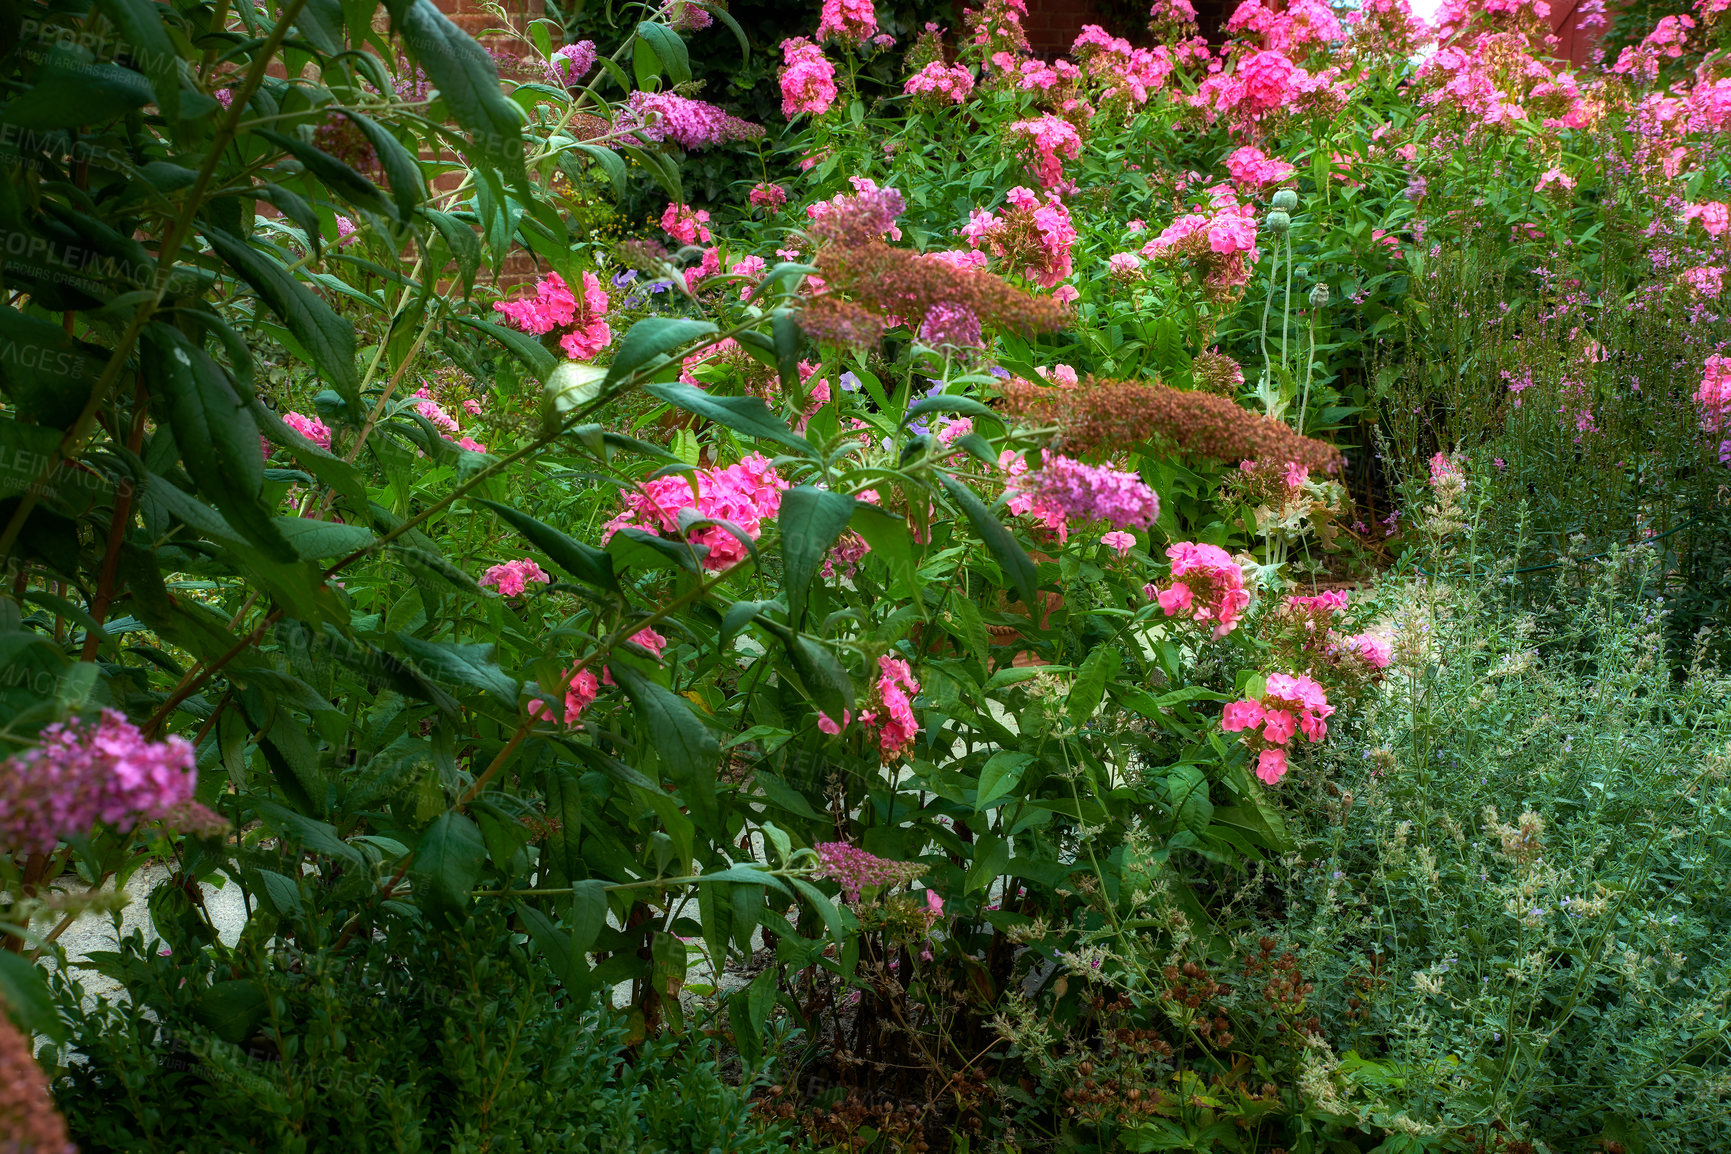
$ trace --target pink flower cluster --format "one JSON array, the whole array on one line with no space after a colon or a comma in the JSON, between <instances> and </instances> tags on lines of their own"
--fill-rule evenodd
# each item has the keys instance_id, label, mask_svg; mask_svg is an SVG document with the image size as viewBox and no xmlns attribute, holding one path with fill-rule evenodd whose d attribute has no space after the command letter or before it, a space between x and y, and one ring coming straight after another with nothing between
<instances>
[{"instance_id":1,"label":"pink flower cluster","mask_svg":"<svg viewBox=\"0 0 1731 1154\"><path fill-rule=\"evenodd\" d=\"M893 240L901 239L902 234L895 221L906 208L905 197L895 188L881 188L869 178L850 177L854 192L838 194L827 201L814 202L805 208L812 225L811 232L819 238L847 245L858 245L887 236Z\"/></svg>"},{"instance_id":2,"label":"pink flower cluster","mask_svg":"<svg viewBox=\"0 0 1731 1154\"><path fill-rule=\"evenodd\" d=\"M329 451L331 444L331 431L318 417L310 417L291 410L282 417L284 423L320 448Z\"/></svg>"},{"instance_id":3,"label":"pink flower cluster","mask_svg":"<svg viewBox=\"0 0 1731 1154\"><path fill-rule=\"evenodd\" d=\"M48 853L64 838L88 834L99 822L127 830L144 820L159 818L191 803L197 779L193 746L178 735L161 742L151 742L117 710L104 710L96 724L78 721L52 723L41 732L38 746L0 762L0 849L23 853Z\"/></svg>"},{"instance_id":4,"label":"pink flower cluster","mask_svg":"<svg viewBox=\"0 0 1731 1154\"><path fill-rule=\"evenodd\" d=\"M1098 25L1084 25L1072 46L1072 54L1080 62L1089 77L1107 86L1102 93L1103 101L1124 95L1137 105L1143 105L1164 83L1174 68L1170 48L1163 44L1151 49L1135 48L1127 40L1112 36Z\"/></svg>"},{"instance_id":5,"label":"pink flower cluster","mask_svg":"<svg viewBox=\"0 0 1731 1154\"><path fill-rule=\"evenodd\" d=\"M1244 732L1243 742L1258 752L1257 777L1272 785L1283 777L1288 767L1285 747L1300 730L1311 743L1320 742L1327 734L1326 718L1334 713L1322 687L1309 677L1276 673L1268 675L1263 695L1258 699L1247 698L1226 705L1221 728L1226 732Z\"/></svg>"},{"instance_id":6,"label":"pink flower cluster","mask_svg":"<svg viewBox=\"0 0 1731 1154\"><path fill-rule=\"evenodd\" d=\"M764 182L753 187L748 195L748 202L755 207L764 208L771 213L787 204L788 196L786 189L776 184Z\"/></svg>"},{"instance_id":7,"label":"pink flower cluster","mask_svg":"<svg viewBox=\"0 0 1731 1154\"><path fill-rule=\"evenodd\" d=\"M946 65L940 59L928 64L908 78L903 87L904 94L931 97L935 103L941 104L947 101L962 104L973 90L974 80L968 68L960 64Z\"/></svg>"},{"instance_id":8,"label":"pink flower cluster","mask_svg":"<svg viewBox=\"0 0 1731 1154\"><path fill-rule=\"evenodd\" d=\"M763 522L779 514L781 494L788 486L765 457L753 453L734 465L696 471L697 492L685 475L669 475L647 482L625 498L626 509L604 525L604 543L622 528L631 527L654 533L677 533L681 510L692 509L702 518L729 522L755 541L761 534ZM686 539L709 550L702 563L707 570L727 570L749 555L745 546L731 531L716 524L692 530Z\"/></svg>"},{"instance_id":9,"label":"pink flower cluster","mask_svg":"<svg viewBox=\"0 0 1731 1154\"><path fill-rule=\"evenodd\" d=\"M1322 0L1293 0L1276 8L1266 7L1258 0L1244 0L1236 9L1225 27L1230 32L1248 31L1257 35L1265 48L1280 53L1288 53L1307 46L1323 46L1346 37L1332 9Z\"/></svg>"},{"instance_id":10,"label":"pink flower cluster","mask_svg":"<svg viewBox=\"0 0 1731 1154\"><path fill-rule=\"evenodd\" d=\"M586 709L598 698L600 685L594 673L586 668L578 670L568 670L566 676L568 680L564 696L563 724L567 726L577 725ZM528 702L528 711L531 717L543 720L554 720L554 714L544 701L537 698Z\"/></svg>"},{"instance_id":11,"label":"pink flower cluster","mask_svg":"<svg viewBox=\"0 0 1731 1154\"><path fill-rule=\"evenodd\" d=\"M1242 567L1221 547L1207 543L1180 542L1168 547L1166 554L1172 563L1172 583L1163 590L1152 583L1144 587L1144 594L1159 603L1166 616L1182 615L1198 622L1214 622L1213 636L1218 639L1233 631L1251 600L1244 584Z\"/></svg>"},{"instance_id":12,"label":"pink flower cluster","mask_svg":"<svg viewBox=\"0 0 1731 1154\"><path fill-rule=\"evenodd\" d=\"M1295 167L1286 161L1268 157L1258 148L1247 145L1237 149L1225 159L1225 165L1232 178L1243 189L1254 190L1286 181L1296 173Z\"/></svg>"},{"instance_id":13,"label":"pink flower cluster","mask_svg":"<svg viewBox=\"0 0 1731 1154\"><path fill-rule=\"evenodd\" d=\"M652 628L646 627L630 637L628 642L651 653L659 664L668 643L667 639ZM601 681L603 685L612 686L614 682L609 671L604 671Z\"/></svg>"},{"instance_id":14,"label":"pink flower cluster","mask_svg":"<svg viewBox=\"0 0 1731 1154\"><path fill-rule=\"evenodd\" d=\"M1159 516L1159 497L1136 473L1117 470L1105 465L1092 465L1046 450L1042 454L1042 467L1037 471L1016 471L1012 460L1008 505L1013 513L1032 512L1059 533L1060 540L1067 539L1068 521L1103 521L1120 530L1149 528Z\"/></svg>"},{"instance_id":15,"label":"pink flower cluster","mask_svg":"<svg viewBox=\"0 0 1731 1154\"><path fill-rule=\"evenodd\" d=\"M560 48L552 54L550 71L554 80L567 88L574 86L594 68L598 55L597 48L593 41L584 40Z\"/></svg>"},{"instance_id":16,"label":"pink flower cluster","mask_svg":"<svg viewBox=\"0 0 1731 1154\"><path fill-rule=\"evenodd\" d=\"M654 142L671 141L688 151L702 150L718 144L758 139L764 135L764 127L740 119L709 103L668 92L651 93L639 90L631 93L627 101L628 113L622 126L635 129Z\"/></svg>"},{"instance_id":17,"label":"pink flower cluster","mask_svg":"<svg viewBox=\"0 0 1731 1154\"><path fill-rule=\"evenodd\" d=\"M551 273L537 284L534 298L496 302L493 308L505 316L518 331L533 335L544 335L565 328L559 340L560 347L574 360L589 360L611 342L613 333L604 319L611 303L594 273L585 270L582 274L583 295L579 301L559 274Z\"/></svg>"},{"instance_id":18,"label":"pink flower cluster","mask_svg":"<svg viewBox=\"0 0 1731 1154\"><path fill-rule=\"evenodd\" d=\"M1196 268L1211 293L1224 294L1248 283L1251 265L1258 259L1255 206L1238 203L1229 186L1219 185L1211 189L1212 203L1209 212L1192 212L1179 217L1158 236L1143 246L1141 254L1148 259L1183 260Z\"/></svg>"},{"instance_id":19,"label":"pink flower cluster","mask_svg":"<svg viewBox=\"0 0 1731 1154\"><path fill-rule=\"evenodd\" d=\"M1053 288L1070 275L1073 269L1071 250L1077 235L1068 210L1056 194L1049 193L1044 203L1032 189L1017 185L1007 193L1008 207L1000 214L974 209L962 232L973 249L985 248L1000 258L1020 267L1027 278L1044 287Z\"/></svg>"},{"instance_id":20,"label":"pink flower cluster","mask_svg":"<svg viewBox=\"0 0 1731 1154\"><path fill-rule=\"evenodd\" d=\"M874 691L874 704L859 713L857 719L860 724L876 727L881 756L886 762L895 758L910 744L920 729L912 708L912 698L919 693L920 687L906 661L886 654L879 658L880 673ZM826 734L838 734L855 720L845 710L839 723L821 712L818 716L818 728Z\"/></svg>"},{"instance_id":21,"label":"pink flower cluster","mask_svg":"<svg viewBox=\"0 0 1731 1154\"><path fill-rule=\"evenodd\" d=\"M1716 239L1731 226L1731 207L1722 202L1706 202L1706 203L1686 205L1683 211L1685 221L1698 221L1711 237Z\"/></svg>"},{"instance_id":22,"label":"pink flower cluster","mask_svg":"<svg viewBox=\"0 0 1731 1154\"><path fill-rule=\"evenodd\" d=\"M501 596L508 598L520 596L530 581L550 583L551 577L532 559L523 558L489 567L477 582L480 587L496 586Z\"/></svg>"},{"instance_id":23,"label":"pink flower cluster","mask_svg":"<svg viewBox=\"0 0 1731 1154\"><path fill-rule=\"evenodd\" d=\"M681 245L693 245L710 242L711 233L707 226L710 216L706 210L693 210L689 205L670 203L665 208L660 221L662 227Z\"/></svg>"},{"instance_id":24,"label":"pink flower cluster","mask_svg":"<svg viewBox=\"0 0 1731 1154\"><path fill-rule=\"evenodd\" d=\"M1715 355L1707 358L1702 382L1694 397L1700 409L1702 429L1709 432L1731 431L1731 357Z\"/></svg>"},{"instance_id":25,"label":"pink flower cluster","mask_svg":"<svg viewBox=\"0 0 1731 1154\"><path fill-rule=\"evenodd\" d=\"M823 0L820 22L816 34L819 41L834 39L857 45L872 39L877 34L878 24L872 0Z\"/></svg>"},{"instance_id":26,"label":"pink flower cluster","mask_svg":"<svg viewBox=\"0 0 1731 1154\"><path fill-rule=\"evenodd\" d=\"M779 74L784 116L790 119L804 112L816 116L827 112L838 96L834 67L824 55L821 48L803 36L782 41L784 65Z\"/></svg>"},{"instance_id":27,"label":"pink flower cluster","mask_svg":"<svg viewBox=\"0 0 1731 1154\"><path fill-rule=\"evenodd\" d=\"M928 867L919 862L901 862L880 858L845 842L831 842L814 845L819 861L819 874L837 880L848 902L858 902L865 887L904 884L923 874Z\"/></svg>"},{"instance_id":28,"label":"pink flower cluster","mask_svg":"<svg viewBox=\"0 0 1731 1154\"><path fill-rule=\"evenodd\" d=\"M1074 159L1081 155L1082 141L1075 127L1067 121L1050 114L1045 114L1037 118L1018 121L1010 125L1010 133L1022 137L1035 153L1035 175L1042 187L1051 189L1063 182L1063 159Z\"/></svg>"}]
</instances>

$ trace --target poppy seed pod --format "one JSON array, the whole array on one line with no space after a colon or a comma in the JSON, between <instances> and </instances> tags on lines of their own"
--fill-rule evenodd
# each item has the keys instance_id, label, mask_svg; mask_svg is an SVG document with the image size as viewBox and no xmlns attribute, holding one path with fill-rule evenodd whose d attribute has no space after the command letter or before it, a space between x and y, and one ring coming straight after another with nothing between
<instances>
[{"instance_id":1,"label":"poppy seed pod","mask_svg":"<svg viewBox=\"0 0 1731 1154\"><path fill-rule=\"evenodd\" d=\"M1287 233L1291 224L1291 219L1288 213L1279 209L1273 209L1266 214L1263 223L1263 230L1274 236L1281 236Z\"/></svg>"},{"instance_id":2,"label":"poppy seed pod","mask_svg":"<svg viewBox=\"0 0 1731 1154\"><path fill-rule=\"evenodd\" d=\"M1307 297L1312 308L1319 309L1327 306L1330 300L1330 291L1326 283L1317 283Z\"/></svg>"},{"instance_id":3,"label":"poppy seed pod","mask_svg":"<svg viewBox=\"0 0 1731 1154\"><path fill-rule=\"evenodd\" d=\"M1298 197L1296 191L1289 189L1280 189L1274 195L1271 202L1274 209L1289 212L1298 207Z\"/></svg>"}]
</instances>

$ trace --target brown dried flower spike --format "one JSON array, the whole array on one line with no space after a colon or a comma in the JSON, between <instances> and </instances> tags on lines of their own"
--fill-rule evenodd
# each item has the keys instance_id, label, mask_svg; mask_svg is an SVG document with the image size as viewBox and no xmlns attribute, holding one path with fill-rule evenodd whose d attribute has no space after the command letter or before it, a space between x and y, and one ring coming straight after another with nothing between
<instances>
[{"instance_id":1,"label":"brown dried flower spike","mask_svg":"<svg viewBox=\"0 0 1731 1154\"><path fill-rule=\"evenodd\" d=\"M1230 398L1197 391L1182 391L1158 383L1089 379L1072 387L1048 387L1020 379L1004 383L1001 392L1004 410L1014 417L1059 428L1055 446L1073 455L1115 452L1150 441L1169 445L1178 450L1226 462L1250 461L1300 464L1313 471L1335 472L1345 463L1339 451L1331 445L1302 436L1284 424L1245 409Z\"/></svg>"}]
</instances>

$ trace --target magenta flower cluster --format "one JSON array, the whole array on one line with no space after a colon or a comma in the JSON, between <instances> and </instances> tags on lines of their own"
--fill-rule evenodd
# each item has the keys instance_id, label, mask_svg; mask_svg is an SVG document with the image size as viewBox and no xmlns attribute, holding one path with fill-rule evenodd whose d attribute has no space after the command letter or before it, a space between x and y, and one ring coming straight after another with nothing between
<instances>
[{"instance_id":1,"label":"magenta flower cluster","mask_svg":"<svg viewBox=\"0 0 1731 1154\"><path fill-rule=\"evenodd\" d=\"M197 777L192 744L177 736L152 743L119 711L104 710L96 723L77 721L53 723L42 730L38 746L0 762L0 848L18 853L48 853L61 839L88 834L99 822L127 831L142 821L162 818L192 802Z\"/></svg>"},{"instance_id":2,"label":"magenta flower cluster","mask_svg":"<svg viewBox=\"0 0 1731 1154\"><path fill-rule=\"evenodd\" d=\"M851 902L859 902L865 888L904 884L923 874L927 868L923 863L895 861L878 857L862 849L844 842L831 842L814 845L820 863L818 873L838 882L846 899Z\"/></svg>"},{"instance_id":3,"label":"magenta flower cluster","mask_svg":"<svg viewBox=\"0 0 1731 1154\"><path fill-rule=\"evenodd\" d=\"M658 534L678 533L682 510L694 510L699 518L727 522L753 540L761 535L763 523L779 514L781 494L788 486L766 457L753 453L734 465L698 470L693 476L697 482L695 493L690 478L682 474L660 477L640 485L637 491L625 497L626 509L604 525L603 542L625 527L635 528ZM719 525L705 525L684 535L686 540L709 549L702 563L708 571L727 570L747 557L749 552L733 531Z\"/></svg>"},{"instance_id":4,"label":"magenta flower cluster","mask_svg":"<svg viewBox=\"0 0 1731 1154\"><path fill-rule=\"evenodd\" d=\"M856 45L865 43L877 34L878 24L872 0L824 0L817 32L818 41L833 39Z\"/></svg>"},{"instance_id":5,"label":"magenta flower cluster","mask_svg":"<svg viewBox=\"0 0 1731 1154\"><path fill-rule=\"evenodd\" d=\"M928 64L908 78L903 87L904 94L928 97L938 104L949 103L962 104L973 90L974 82L971 72L963 64L947 65L939 59Z\"/></svg>"},{"instance_id":6,"label":"magenta flower cluster","mask_svg":"<svg viewBox=\"0 0 1731 1154\"><path fill-rule=\"evenodd\" d=\"M816 116L827 112L838 96L834 68L818 45L803 37L787 39L782 44L784 63L779 76L784 116L790 119L802 113Z\"/></svg>"},{"instance_id":7,"label":"magenta flower cluster","mask_svg":"<svg viewBox=\"0 0 1731 1154\"><path fill-rule=\"evenodd\" d=\"M331 430L318 418L292 411L284 414L282 418L284 423L320 448L328 451L331 445Z\"/></svg>"},{"instance_id":8,"label":"magenta flower cluster","mask_svg":"<svg viewBox=\"0 0 1731 1154\"><path fill-rule=\"evenodd\" d=\"M1063 182L1063 160L1079 158L1082 148L1082 141L1075 127L1067 121L1049 113L1036 118L1023 120L1012 123L1009 130L1012 134L1023 139L1034 152L1034 173L1043 188L1055 188Z\"/></svg>"},{"instance_id":9,"label":"magenta flower cluster","mask_svg":"<svg viewBox=\"0 0 1731 1154\"><path fill-rule=\"evenodd\" d=\"M668 92L649 93L639 90L631 93L627 101L632 123L626 126L642 132L651 141L672 141L688 151L702 150L718 144L757 139L765 135L763 127L738 118L709 103Z\"/></svg>"},{"instance_id":10,"label":"magenta flower cluster","mask_svg":"<svg viewBox=\"0 0 1731 1154\"><path fill-rule=\"evenodd\" d=\"M1044 450L1041 469L1016 476L1011 483L1016 495L1030 500L1033 505L1061 512L1067 521L1088 522L1103 521L1120 530L1149 528L1159 516L1159 496L1135 473L1115 469L1105 465L1092 465Z\"/></svg>"},{"instance_id":11,"label":"magenta flower cluster","mask_svg":"<svg viewBox=\"0 0 1731 1154\"><path fill-rule=\"evenodd\" d=\"M1312 743L1321 741L1327 734L1326 718L1334 712L1321 685L1307 676L1276 673L1267 676L1263 695L1257 699L1247 698L1229 703L1225 708L1222 720L1223 732L1244 732L1243 741L1258 753L1257 776L1269 785L1278 782L1288 769L1286 746L1299 731Z\"/></svg>"},{"instance_id":12,"label":"magenta flower cluster","mask_svg":"<svg viewBox=\"0 0 1731 1154\"><path fill-rule=\"evenodd\" d=\"M521 596L529 582L550 583L551 577L532 559L524 558L489 567L477 582L480 587L496 587L502 597L511 598Z\"/></svg>"},{"instance_id":13,"label":"magenta flower cluster","mask_svg":"<svg viewBox=\"0 0 1731 1154\"><path fill-rule=\"evenodd\" d=\"M912 699L920 692L920 685L914 678L909 664L902 659L883 654L879 659L880 673L874 688L874 701L855 718L845 711L839 722L820 712L818 716L818 727L823 733L838 734L856 720L861 724L876 728L881 756L886 763L899 756L918 734L919 726L912 708Z\"/></svg>"},{"instance_id":14,"label":"magenta flower cluster","mask_svg":"<svg viewBox=\"0 0 1731 1154\"><path fill-rule=\"evenodd\" d=\"M1202 623L1213 622L1213 636L1218 639L1233 631L1250 602L1250 595L1244 586L1243 569L1222 547L1206 543L1180 542L1168 547L1166 554L1172 563L1172 583L1163 589L1151 584L1144 587L1145 595L1158 602L1166 616L1181 615Z\"/></svg>"},{"instance_id":15,"label":"magenta flower cluster","mask_svg":"<svg viewBox=\"0 0 1731 1154\"><path fill-rule=\"evenodd\" d=\"M559 339L559 346L574 360L589 360L613 341L611 329L604 319L611 303L593 272L583 271L582 276L582 297L578 298L558 273L551 273L537 284L534 297L510 301L499 301L493 306L519 331L532 335L543 335L565 329Z\"/></svg>"}]
</instances>

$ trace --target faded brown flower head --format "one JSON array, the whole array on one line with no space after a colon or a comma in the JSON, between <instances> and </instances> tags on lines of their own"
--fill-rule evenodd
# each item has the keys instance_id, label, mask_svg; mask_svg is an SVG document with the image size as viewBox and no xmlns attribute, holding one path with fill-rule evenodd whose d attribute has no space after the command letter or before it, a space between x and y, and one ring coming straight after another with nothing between
<instances>
[{"instance_id":1,"label":"faded brown flower head","mask_svg":"<svg viewBox=\"0 0 1731 1154\"><path fill-rule=\"evenodd\" d=\"M1056 330L1066 322L1069 310L1062 303L1023 292L989 271L962 267L873 239L863 244L826 244L815 259L829 290L807 306L802 324L816 336L811 320L837 334L868 335L867 317L881 329L888 317L902 318L917 328L936 308L951 316L960 308L972 313L981 325L1024 333ZM847 301L822 304L837 295ZM867 341L846 343L873 343L878 335L872 333Z\"/></svg>"},{"instance_id":2,"label":"faded brown flower head","mask_svg":"<svg viewBox=\"0 0 1731 1154\"><path fill-rule=\"evenodd\" d=\"M22 1152L26 1154L76 1154L76 1149L70 1141L64 1120L54 1109L49 1096L47 1078L34 1059L29 1040L0 1013L0 1150Z\"/></svg>"},{"instance_id":3,"label":"faded brown flower head","mask_svg":"<svg viewBox=\"0 0 1731 1154\"><path fill-rule=\"evenodd\" d=\"M1198 388L1213 394L1233 398L1245 380L1241 366L1230 357L1216 351L1197 354L1192 363L1192 376Z\"/></svg>"},{"instance_id":4,"label":"faded brown flower head","mask_svg":"<svg viewBox=\"0 0 1731 1154\"><path fill-rule=\"evenodd\" d=\"M1073 387L1058 389L1018 379L1005 383L1001 390L1004 408L1010 415L1039 424L1059 427L1055 445L1070 455L1110 453L1153 440L1184 452L1228 462L1250 461L1300 464L1313 471L1334 472L1344 464L1340 452L1332 446L1300 435L1284 424L1248 410L1228 398L1198 391L1183 391L1153 382L1103 380L1091 377Z\"/></svg>"}]
</instances>

